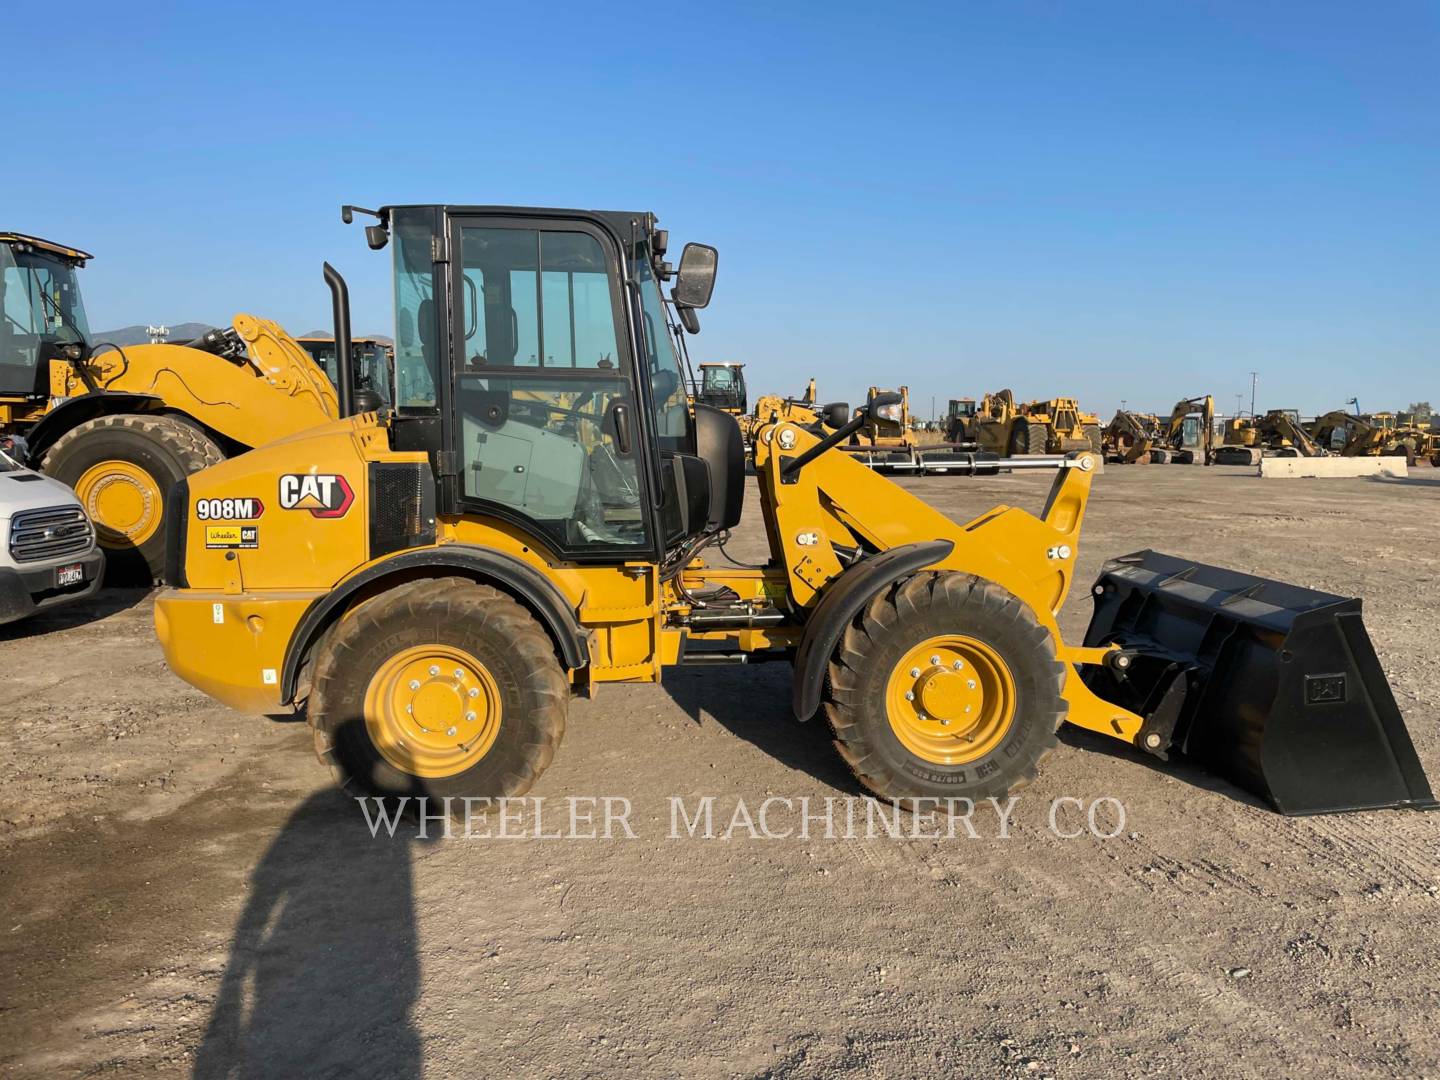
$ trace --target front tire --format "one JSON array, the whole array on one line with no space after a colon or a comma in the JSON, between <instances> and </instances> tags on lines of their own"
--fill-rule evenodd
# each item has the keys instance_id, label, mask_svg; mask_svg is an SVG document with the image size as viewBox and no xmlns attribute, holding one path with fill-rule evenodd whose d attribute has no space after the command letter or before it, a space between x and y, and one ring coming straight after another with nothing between
<instances>
[{"instance_id":1,"label":"front tire","mask_svg":"<svg viewBox=\"0 0 1440 1080\"><path fill-rule=\"evenodd\" d=\"M345 616L319 648L308 710L318 756L333 769L338 784L355 794L472 798L517 796L526 792L550 763L564 732L569 693L566 679L548 635L519 603L491 587L451 576L406 583L363 604Z\"/></svg>"},{"instance_id":2,"label":"front tire","mask_svg":"<svg viewBox=\"0 0 1440 1080\"><path fill-rule=\"evenodd\" d=\"M83 423L62 435L43 457L42 471L72 487L95 524L100 546L106 551L107 579L113 584L150 584L162 576L165 562L166 518L170 511L170 491L178 481L225 458L218 446L194 425L170 416L142 414L107 415Z\"/></svg>"},{"instance_id":3,"label":"front tire","mask_svg":"<svg viewBox=\"0 0 1440 1080\"><path fill-rule=\"evenodd\" d=\"M1003 796L1033 780L1039 761L1056 743L1056 731L1067 709L1062 694L1065 667L1056 660L1052 636L1022 601L993 582L958 573L922 573L903 580L878 594L847 627L829 665L824 708L834 731L837 748L864 787L884 799L926 797L978 799Z\"/></svg>"}]
</instances>

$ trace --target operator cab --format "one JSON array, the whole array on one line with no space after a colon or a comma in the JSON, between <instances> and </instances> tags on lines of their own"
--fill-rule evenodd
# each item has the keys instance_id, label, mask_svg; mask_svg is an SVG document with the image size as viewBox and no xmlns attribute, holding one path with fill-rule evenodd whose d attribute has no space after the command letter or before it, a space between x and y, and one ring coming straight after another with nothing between
<instances>
[{"instance_id":1,"label":"operator cab","mask_svg":"<svg viewBox=\"0 0 1440 1080\"><path fill-rule=\"evenodd\" d=\"M583 563L649 560L663 562L702 537L738 523L743 495L743 447L734 416L687 401L682 327L693 334L713 286L717 252L703 245L687 244L678 272L664 258L667 236L650 213L424 205L380 208L366 234L371 247L392 249L396 314L391 436L395 449L429 451L441 515L480 515L514 524L564 561Z\"/></svg>"},{"instance_id":2,"label":"operator cab","mask_svg":"<svg viewBox=\"0 0 1440 1080\"><path fill-rule=\"evenodd\" d=\"M0 230L0 359L0 396L42 398L50 394L49 359L81 360L86 354L89 332L76 273L92 255L34 237Z\"/></svg>"},{"instance_id":3,"label":"operator cab","mask_svg":"<svg viewBox=\"0 0 1440 1080\"><path fill-rule=\"evenodd\" d=\"M373 411L388 404L393 380L391 369L391 349L384 341L372 338L352 338L351 343L354 388L356 395L356 412ZM339 372L336 360L337 350L333 337L325 336L308 336L295 339L298 343L324 372L333 385L339 388Z\"/></svg>"},{"instance_id":4,"label":"operator cab","mask_svg":"<svg viewBox=\"0 0 1440 1080\"><path fill-rule=\"evenodd\" d=\"M745 364L737 362L703 362L699 364L700 381L694 392L694 397L697 402L737 415L748 412L748 396L743 370Z\"/></svg>"}]
</instances>

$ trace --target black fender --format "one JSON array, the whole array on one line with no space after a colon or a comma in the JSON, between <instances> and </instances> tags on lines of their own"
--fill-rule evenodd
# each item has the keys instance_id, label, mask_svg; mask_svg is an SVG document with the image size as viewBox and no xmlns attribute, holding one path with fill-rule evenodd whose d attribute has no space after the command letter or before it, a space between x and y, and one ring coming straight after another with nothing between
<instances>
[{"instance_id":1,"label":"black fender","mask_svg":"<svg viewBox=\"0 0 1440 1080\"><path fill-rule=\"evenodd\" d=\"M320 635L344 613L351 598L361 591L394 578L396 583L453 573L495 586L513 595L540 620L551 636L567 669L581 669L589 665L588 640L568 602L550 581L530 564L500 551L478 546L456 544L401 553L354 575L311 604L302 617L288 645L281 673L281 702L292 702L303 662Z\"/></svg>"},{"instance_id":2,"label":"black fender","mask_svg":"<svg viewBox=\"0 0 1440 1080\"><path fill-rule=\"evenodd\" d=\"M861 560L848 568L826 588L819 602L809 617L794 662L795 673L792 692L792 708L798 720L807 720L818 711L827 664L845 628L874 596L893 582L948 557L953 549L953 541L938 539L897 546Z\"/></svg>"},{"instance_id":3,"label":"black fender","mask_svg":"<svg viewBox=\"0 0 1440 1080\"><path fill-rule=\"evenodd\" d=\"M101 416L124 413L140 413L155 412L164 408L164 401L157 395L120 391L100 390L68 399L46 414L25 436L29 466L38 470L45 454L54 443L67 432L83 423Z\"/></svg>"}]
</instances>

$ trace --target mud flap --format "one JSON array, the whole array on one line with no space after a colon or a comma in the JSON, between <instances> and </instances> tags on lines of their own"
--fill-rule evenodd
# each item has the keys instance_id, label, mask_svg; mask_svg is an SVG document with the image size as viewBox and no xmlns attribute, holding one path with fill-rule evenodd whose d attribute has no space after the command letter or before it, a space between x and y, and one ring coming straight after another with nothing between
<instances>
[{"instance_id":1,"label":"mud flap","mask_svg":"<svg viewBox=\"0 0 1440 1080\"><path fill-rule=\"evenodd\" d=\"M1289 815L1395 807L1436 808L1436 803L1362 620L1360 601L1148 551L1108 561L1092 591L1095 608L1085 640L1087 646L1121 645L1130 663L1085 668L1084 681L1098 696L1139 713L1146 721L1136 743L1163 758L1172 747Z\"/></svg>"}]
</instances>

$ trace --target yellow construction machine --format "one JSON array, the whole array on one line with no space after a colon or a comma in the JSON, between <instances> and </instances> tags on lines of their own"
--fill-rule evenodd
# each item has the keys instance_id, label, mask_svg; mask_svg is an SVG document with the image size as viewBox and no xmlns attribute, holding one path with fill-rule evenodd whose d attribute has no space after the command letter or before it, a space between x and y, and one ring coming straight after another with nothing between
<instances>
[{"instance_id":1,"label":"yellow construction machine","mask_svg":"<svg viewBox=\"0 0 1440 1080\"><path fill-rule=\"evenodd\" d=\"M1418 455L1428 456L1427 451L1433 452L1429 433L1420 429L1398 428L1393 424L1393 414L1358 415L1344 410L1335 410L1319 417L1311 423L1308 433L1318 446L1340 456L1405 456L1413 463Z\"/></svg>"},{"instance_id":2,"label":"yellow construction machine","mask_svg":"<svg viewBox=\"0 0 1440 1080\"><path fill-rule=\"evenodd\" d=\"M978 446L978 407L975 398L967 397L948 401L944 430L946 441L955 445L973 448Z\"/></svg>"},{"instance_id":3,"label":"yellow construction machine","mask_svg":"<svg viewBox=\"0 0 1440 1080\"><path fill-rule=\"evenodd\" d=\"M1304 457L1323 456L1327 453L1311 436L1300 420L1298 409L1274 409L1258 417L1236 417L1226 421L1221 445L1213 450L1213 463L1219 465L1257 465L1265 455L1280 457Z\"/></svg>"},{"instance_id":4,"label":"yellow construction machine","mask_svg":"<svg viewBox=\"0 0 1440 1080\"><path fill-rule=\"evenodd\" d=\"M372 411L388 404L389 389L392 383L393 349L389 343L376 338L356 337L351 342L355 410L359 412ZM335 342L331 336L301 336L295 340L335 384L338 377Z\"/></svg>"},{"instance_id":5,"label":"yellow construction machine","mask_svg":"<svg viewBox=\"0 0 1440 1080\"><path fill-rule=\"evenodd\" d=\"M980 404L976 426L976 440L981 450L1007 457L1030 454L1051 454L1082 450L1100 451L1102 447L1102 429L1097 416L1080 411L1077 400L1069 398L1058 398L1017 404L1012 390L1003 390L985 395Z\"/></svg>"},{"instance_id":6,"label":"yellow construction machine","mask_svg":"<svg viewBox=\"0 0 1440 1080\"><path fill-rule=\"evenodd\" d=\"M1205 395L1182 400L1176 403L1156 445L1150 449L1150 462L1160 464L1213 464L1215 448L1215 412L1213 396Z\"/></svg>"},{"instance_id":7,"label":"yellow construction machine","mask_svg":"<svg viewBox=\"0 0 1440 1080\"><path fill-rule=\"evenodd\" d=\"M111 579L154 581L163 570L170 489L183 476L262 443L349 414L321 369L280 327L266 320L238 314L232 327L213 331L187 344L108 345L91 340L77 274L92 256L80 250L19 233L0 231L0 438L24 462L72 486L96 524L100 543L106 550Z\"/></svg>"},{"instance_id":8,"label":"yellow construction machine","mask_svg":"<svg viewBox=\"0 0 1440 1080\"><path fill-rule=\"evenodd\" d=\"M698 365L700 377L692 390L691 397L693 401L718 409L738 418L746 413L748 408L748 399L743 362L702 362Z\"/></svg>"},{"instance_id":9,"label":"yellow construction machine","mask_svg":"<svg viewBox=\"0 0 1440 1080\"><path fill-rule=\"evenodd\" d=\"M1102 433L1102 452L1106 461L1116 463L1149 463L1152 447L1162 438L1163 427L1158 417L1152 414L1117 409L1116 415Z\"/></svg>"},{"instance_id":10,"label":"yellow construction machine","mask_svg":"<svg viewBox=\"0 0 1440 1080\"><path fill-rule=\"evenodd\" d=\"M320 757L355 795L482 799L523 793L550 763L564 733L569 697L612 683L659 683L667 666L790 663L794 718L822 716L861 785L883 798L939 800L946 807L1011 791L1033 777L1064 721L1157 755L1180 749L1289 812L1435 804L1360 619L1359 602L1144 551L1109 562L1090 590L1096 609L1083 644L1064 641L1056 618L1071 586L1097 455L1089 449L1015 464L1055 472L1039 514L1003 505L957 523L842 451L843 443L901 399L883 392L828 436L781 418L760 426L752 454L770 556L757 568L707 564L742 517L745 460L735 417L702 403L678 412L668 407L683 370L667 325L671 309L689 329L711 297L718 257L713 247L687 244L676 274L655 252L667 242L650 213L428 205L380 208L366 234L371 248L390 246L397 283L397 381L419 372L436 389L426 402L398 394L396 409L332 422L204 470L180 485L179 551L155 608L156 628L172 671L231 706L260 715L303 703ZM603 344L610 366L526 364L515 342L557 333ZM560 257L574 287L538 292L524 283ZM457 370L458 341L484 339L484 370ZM435 302L470 292L486 297L484 308ZM348 334L348 312L337 303L337 339ZM236 510L261 503L265 516L242 518Z\"/></svg>"},{"instance_id":11,"label":"yellow construction machine","mask_svg":"<svg viewBox=\"0 0 1440 1080\"><path fill-rule=\"evenodd\" d=\"M765 423L778 419L806 426L825 423L839 415L839 406L821 406L817 404L817 391L816 380L812 377L808 382L805 392L799 397L784 397L772 394L763 395L757 399L752 412L738 418L745 444L749 447L754 432ZM847 409L838 422L842 423L849 418Z\"/></svg>"}]
</instances>

